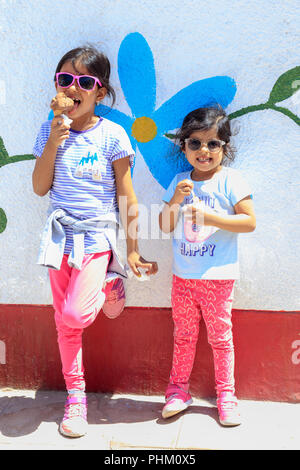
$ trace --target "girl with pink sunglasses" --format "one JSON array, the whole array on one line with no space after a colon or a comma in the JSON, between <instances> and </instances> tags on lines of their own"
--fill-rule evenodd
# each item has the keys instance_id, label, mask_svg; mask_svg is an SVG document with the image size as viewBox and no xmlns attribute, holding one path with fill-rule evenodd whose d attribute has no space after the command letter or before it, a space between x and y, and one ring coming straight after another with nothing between
<instances>
[{"instance_id":1,"label":"girl with pink sunglasses","mask_svg":"<svg viewBox=\"0 0 300 470\"><path fill-rule=\"evenodd\" d=\"M95 106L108 96L115 102L115 94L110 82L110 63L106 56L92 46L75 48L65 54L58 64L55 74L55 88L59 94L64 94L70 104L62 112L69 120L56 113L52 121L42 123L32 153L37 157L32 177L34 191L38 196L50 195L50 204L47 222L43 233L38 263L49 268L50 279L61 360L68 396L63 419L59 429L65 436L78 437L87 432L87 408L84 373L82 361L82 330L93 323L101 309L111 319L116 318L123 310L125 303L123 279L127 277L127 271L120 259L116 246L119 222L123 222L127 243L127 260L130 268L136 276L140 276L140 268L145 269L147 275L156 274L157 262L147 262L140 256L137 241L137 222L138 218L137 199L132 185L131 170L134 160L134 153L127 135L123 128L104 117L98 117L94 112Z\"/></svg>"}]
</instances>

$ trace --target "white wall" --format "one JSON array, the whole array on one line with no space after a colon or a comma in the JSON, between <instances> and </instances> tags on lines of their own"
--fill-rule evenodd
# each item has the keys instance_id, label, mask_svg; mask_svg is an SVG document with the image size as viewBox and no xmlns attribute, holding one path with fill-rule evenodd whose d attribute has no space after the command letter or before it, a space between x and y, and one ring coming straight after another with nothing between
<instances>
[{"instance_id":1,"label":"white wall","mask_svg":"<svg viewBox=\"0 0 300 470\"><path fill-rule=\"evenodd\" d=\"M130 115L130 110L123 96L117 72L117 56L121 42L129 33L140 32L147 41L154 55L157 86L157 107L183 88L198 80L218 75L226 75L234 79L237 89L235 97L227 109L229 113L247 106L264 103L278 77L299 64L299 1L289 0L283 3L272 0L249 1L149 0L92 0L63 2L59 0L0 1L0 38L1 42L0 107L1 136L10 156L32 153L33 143L41 122L47 118L54 89L52 78L58 61L67 50L87 42L100 47L108 54L112 65L112 81L117 94L116 109ZM247 114L233 121L238 122L240 130L234 140L238 153L234 166L243 172L253 187L257 217L257 228L254 233L241 235L241 279L237 286L235 308L275 310L299 310L298 258L300 245L298 213L299 209L299 125L286 116L271 109ZM0 206L9 218L6 229L0 236L0 303L51 303L51 295L46 271L35 264L48 198L41 199L33 194L31 186L31 174L34 162L30 160L10 164L0 168ZM170 307L171 261L171 245L169 240L152 241L142 240L140 244L143 256L158 260L160 272L150 283L126 282L127 305ZM151 194L151 202L159 204L164 190L152 176L139 151L133 180L139 201L147 205ZM300 116L299 93L287 100L284 106Z\"/></svg>"}]
</instances>

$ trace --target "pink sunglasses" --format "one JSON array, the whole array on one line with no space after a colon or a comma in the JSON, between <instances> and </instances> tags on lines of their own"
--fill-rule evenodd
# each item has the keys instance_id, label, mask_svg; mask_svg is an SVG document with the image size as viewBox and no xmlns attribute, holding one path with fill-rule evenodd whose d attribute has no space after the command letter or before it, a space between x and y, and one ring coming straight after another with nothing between
<instances>
[{"instance_id":1,"label":"pink sunglasses","mask_svg":"<svg viewBox=\"0 0 300 470\"><path fill-rule=\"evenodd\" d=\"M58 72L60 73L56 73L56 81L59 87L64 88L68 88L72 86L76 79L79 86L82 90L87 91L93 91L97 83L101 88L103 86L102 85L98 78L94 77L95 76L83 75L74 75L70 73L62 72Z\"/></svg>"}]
</instances>

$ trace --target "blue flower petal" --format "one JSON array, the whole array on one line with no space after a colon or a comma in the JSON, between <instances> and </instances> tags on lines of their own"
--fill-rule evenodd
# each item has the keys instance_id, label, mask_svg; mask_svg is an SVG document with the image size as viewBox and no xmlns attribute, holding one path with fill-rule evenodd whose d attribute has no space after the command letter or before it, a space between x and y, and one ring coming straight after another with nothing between
<instances>
[{"instance_id":1,"label":"blue flower petal","mask_svg":"<svg viewBox=\"0 0 300 470\"><path fill-rule=\"evenodd\" d=\"M225 109L233 99L236 92L236 86L235 82L232 78L225 76L218 76L197 81L186 87L180 91L162 105L155 113L155 121L160 132L163 133L180 127L185 116L191 111L200 107L209 106L215 104L219 104Z\"/></svg>"},{"instance_id":2,"label":"blue flower petal","mask_svg":"<svg viewBox=\"0 0 300 470\"><path fill-rule=\"evenodd\" d=\"M136 141L133 137L131 133L131 129L134 119L121 112L117 110L101 104L95 107L95 114L102 117L112 121L122 126L125 130L130 140L134 151L136 147Z\"/></svg>"},{"instance_id":3,"label":"blue flower petal","mask_svg":"<svg viewBox=\"0 0 300 470\"><path fill-rule=\"evenodd\" d=\"M156 138L149 142L145 143L138 143L138 147L150 171L159 184L166 189L176 174L192 169L192 167L186 159L184 154L180 152L179 147L164 137L157 136Z\"/></svg>"},{"instance_id":4,"label":"blue flower petal","mask_svg":"<svg viewBox=\"0 0 300 470\"><path fill-rule=\"evenodd\" d=\"M118 70L120 82L126 99L134 117L148 116L154 110L156 101L156 83L154 63L152 52L147 42L141 34L137 33L131 33L125 37L120 46L118 57Z\"/></svg>"},{"instance_id":5,"label":"blue flower petal","mask_svg":"<svg viewBox=\"0 0 300 470\"><path fill-rule=\"evenodd\" d=\"M95 107L95 115L106 118L120 125L124 128L127 133L134 151L135 151L136 147L136 141L133 137L131 133L131 129L134 119L121 112L117 110L101 104ZM48 120L52 120L54 116L52 109L48 116Z\"/></svg>"}]
</instances>

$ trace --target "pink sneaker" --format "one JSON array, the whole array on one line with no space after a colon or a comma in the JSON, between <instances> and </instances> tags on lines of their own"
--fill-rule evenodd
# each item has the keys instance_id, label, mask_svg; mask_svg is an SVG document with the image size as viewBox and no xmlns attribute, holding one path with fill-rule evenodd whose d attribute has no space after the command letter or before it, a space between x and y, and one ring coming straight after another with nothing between
<instances>
[{"instance_id":1,"label":"pink sneaker","mask_svg":"<svg viewBox=\"0 0 300 470\"><path fill-rule=\"evenodd\" d=\"M236 426L241 424L241 419L238 408L238 403L237 399L232 392L228 392L224 391L225 392L221 392L217 400L217 404L219 416L220 423L225 426Z\"/></svg>"},{"instance_id":2,"label":"pink sneaker","mask_svg":"<svg viewBox=\"0 0 300 470\"><path fill-rule=\"evenodd\" d=\"M108 318L113 319L119 316L123 310L125 305L125 293L123 280L120 278L116 278L116 279L107 283L104 289L104 294L105 292L106 298L103 307L103 311Z\"/></svg>"},{"instance_id":3,"label":"pink sneaker","mask_svg":"<svg viewBox=\"0 0 300 470\"><path fill-rule=\"evenodd\" d=\"M193 402L191 395L187 392L186 392L177 385L169 385L167 389L166 396L166 403L162 411L162 418L168 418L175 415L184 410Z\"/></svg>"},{"instance_id":4,"label":"pink sneaker","mask_svg":"<svg viewBox=\"0 0 300 470\"><path fill-rule=\"evenodd\" d=\"M64 435L68 437L80 437L86 434L88 425L87 420L87 400L85 396L77 396L72 394L68 396L65 406L65 413L62 421L59 428L60 432Z\"/></svg>"}]
</instances>

